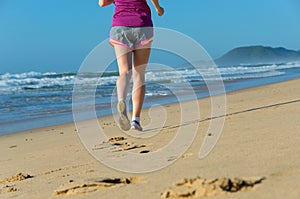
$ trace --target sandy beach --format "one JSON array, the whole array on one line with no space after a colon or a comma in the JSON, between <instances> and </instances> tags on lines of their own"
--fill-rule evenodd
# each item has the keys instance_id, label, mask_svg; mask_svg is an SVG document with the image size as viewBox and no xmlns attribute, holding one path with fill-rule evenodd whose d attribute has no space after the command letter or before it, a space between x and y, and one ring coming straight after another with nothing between
<instances>
[{"instance_id":1,"label":"sandy beach","mask_svg":"<svg viewBox=\"0 0 300 199\"><path fill-rule=\"evenodd\" d=\"M125 198L136 199L143 198L147 199L164 198L234 198L238 199L259 198L267 199L300 198L300 116L300 79L289 81L232 92L227 94L227 113L222 134L217 144L211 153L206 158L199 160L198 155L200 146L207 131L211 111L210 98L199 99L201 118L196 122L199 126L196 137L190 148L173 164L158 171L141 174L134 174L122 172L109 168L93 158L82 144L74 123L54 126L0 136L0 198L101 198ZM120 150L143 154L157 151L171 141L179 127L180 109L179 104L164 105L167 116L165 127L155 136L145 139L136 139L121 132L111 116L99 118L99 122L110 139L111 146L118 146ZM149 122L148 110L144 110L142 124L146 126ZM190 123L185 123L185 128L195 125L195 118L190 117ZM85 121L86 131L93 131L90 121ZM188 106L189 102L185 102L192 113L194 107Z\"/></svg>"}]
</instances>

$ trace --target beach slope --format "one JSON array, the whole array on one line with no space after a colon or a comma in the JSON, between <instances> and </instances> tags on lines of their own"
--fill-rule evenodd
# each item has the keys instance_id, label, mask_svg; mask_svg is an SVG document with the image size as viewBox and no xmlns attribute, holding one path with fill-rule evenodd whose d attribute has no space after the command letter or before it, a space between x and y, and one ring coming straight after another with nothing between
<instances>
[{"instance_id":1,"label":"beach slope","mask_svg":"<svg viewBox=\"0 0 300 199\"><path fill-rule=\"evenodd\" d=\"M78 136L75 124L68 124L42 128L13 134L4 135L0 137L0 198L128 198L132 199L147 198L234 198L238 199L259 198L267 199L282 198L300 198L300 116L300 79L295 80L242 90L227 94L227 114L225 118L225 123L221 137L214 149L206 158L199 160L198 154L209 124L211 107L209 98L199 100L201 115L201 119L196 121L199 127L196 137L191 147L172 165L159 171L142 174L131 174L117 171L107 167L94 159L83 146ZM159 134L147 139L136 139L120 132L111 115L98 120L110 139L109 142L123 150L138 153L147 153L158 150L170 142L179 128L180 108L178 104L164 106L167 116L166 125ZM142 122L145 126L150 120L147 113L144 109ZM195 118L187 118L192 122L184 125L195 125ZM86 121L86 130L94 131L89 125L89 121Z\"/></svg>"}]
</instances>

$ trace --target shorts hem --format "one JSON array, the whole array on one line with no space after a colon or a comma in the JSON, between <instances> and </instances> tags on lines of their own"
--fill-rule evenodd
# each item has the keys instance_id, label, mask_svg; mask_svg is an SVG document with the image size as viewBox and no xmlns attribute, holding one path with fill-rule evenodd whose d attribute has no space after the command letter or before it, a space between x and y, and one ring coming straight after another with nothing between
<instances>
[{"instance_id":1,"label":"shorts hem","mask_svg":"<svg viewBox=\"0 0 300 199\"><path fill-rule=\"evenodd\" d=\"M134 50L134 48L129 46L126 44L118 40L111 38L110 38L109 42L113 47L114 45L115 44L120 45L128 48L132 50Z\"/></svg>"},{"instance_id":2,"label":"shorts hem","mask_svg":"<svg viewBox=\"0 0 300 199\"><path fill-rule=\"evenodd\" d=\"M152 37L148 39L143 41L136 45L136 47L139 47L144 46L151 43L152 41L153 43L153 38L155 37Z\"/></svg>"},{"instance_id":3,"label":"shorts hem","mask_svg":"<svg viewBox=\"0 0 300 199\"><path fill-rule=\"evenodd\" d=\"M135 48L140 47L150 44L152 42L153 42L154 37L152 37L150 38L145 40L141 42L134 47L131 47L124 43L116 39L112 38L111 37L109 41L110 45L114 46L116 43L116 45L120 45L128 48L132 50L137 49Z\"/></svg>"}]
</instances>

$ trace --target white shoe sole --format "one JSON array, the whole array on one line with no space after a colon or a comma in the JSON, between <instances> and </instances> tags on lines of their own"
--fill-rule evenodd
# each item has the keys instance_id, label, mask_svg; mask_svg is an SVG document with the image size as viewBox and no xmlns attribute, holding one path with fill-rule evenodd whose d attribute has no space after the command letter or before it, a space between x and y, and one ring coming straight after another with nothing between
<instances>
[{"instance_id":1,"label":"white shoe sole","mask_svg":"<svg viewBox=\"0 0 300 199\"><path fill-rule=\"evenodd\" d=\"M133 126L129 129L138 131L142 132L143 130L144 129L137 128Z\"/></svg>"}]
</instances>

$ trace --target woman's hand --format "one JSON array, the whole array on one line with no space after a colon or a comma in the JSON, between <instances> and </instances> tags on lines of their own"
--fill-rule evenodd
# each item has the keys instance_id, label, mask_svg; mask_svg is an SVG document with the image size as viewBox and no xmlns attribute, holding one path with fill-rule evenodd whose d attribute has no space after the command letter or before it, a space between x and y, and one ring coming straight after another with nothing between
<instances>
[{"instance_id":1,"label":"woman's hand","mask_svg":"<svg viewBox=\"0 0 300 199\"><path fill-rule=\"evenodd\" d=\"M164 8L161 7L158 1L159 0L152 0L152 2L159 16L162 16L164 13Z\"/></svg>"},{"instance_id":2,"label":"woman's hand","mask_svg":"<svg viewBox=\"0 0 300 199\"><path fill-rule=\"evenodd\" d=\"M156 10L159 16L162 16L164 13L164 8L160 7L157 9Z\"/></svg>"},{"instance_id":3,"label":"woman's hand","mask_svg":"<svg viewBox=\"0 0 300 199\"><path fill-rule=\"evenodd\" d=\"M114 0L99 0L98 4L100 4L98 5L102 7L107 6L111 4L114 3Z\"/></svg>"}]
</instances>

